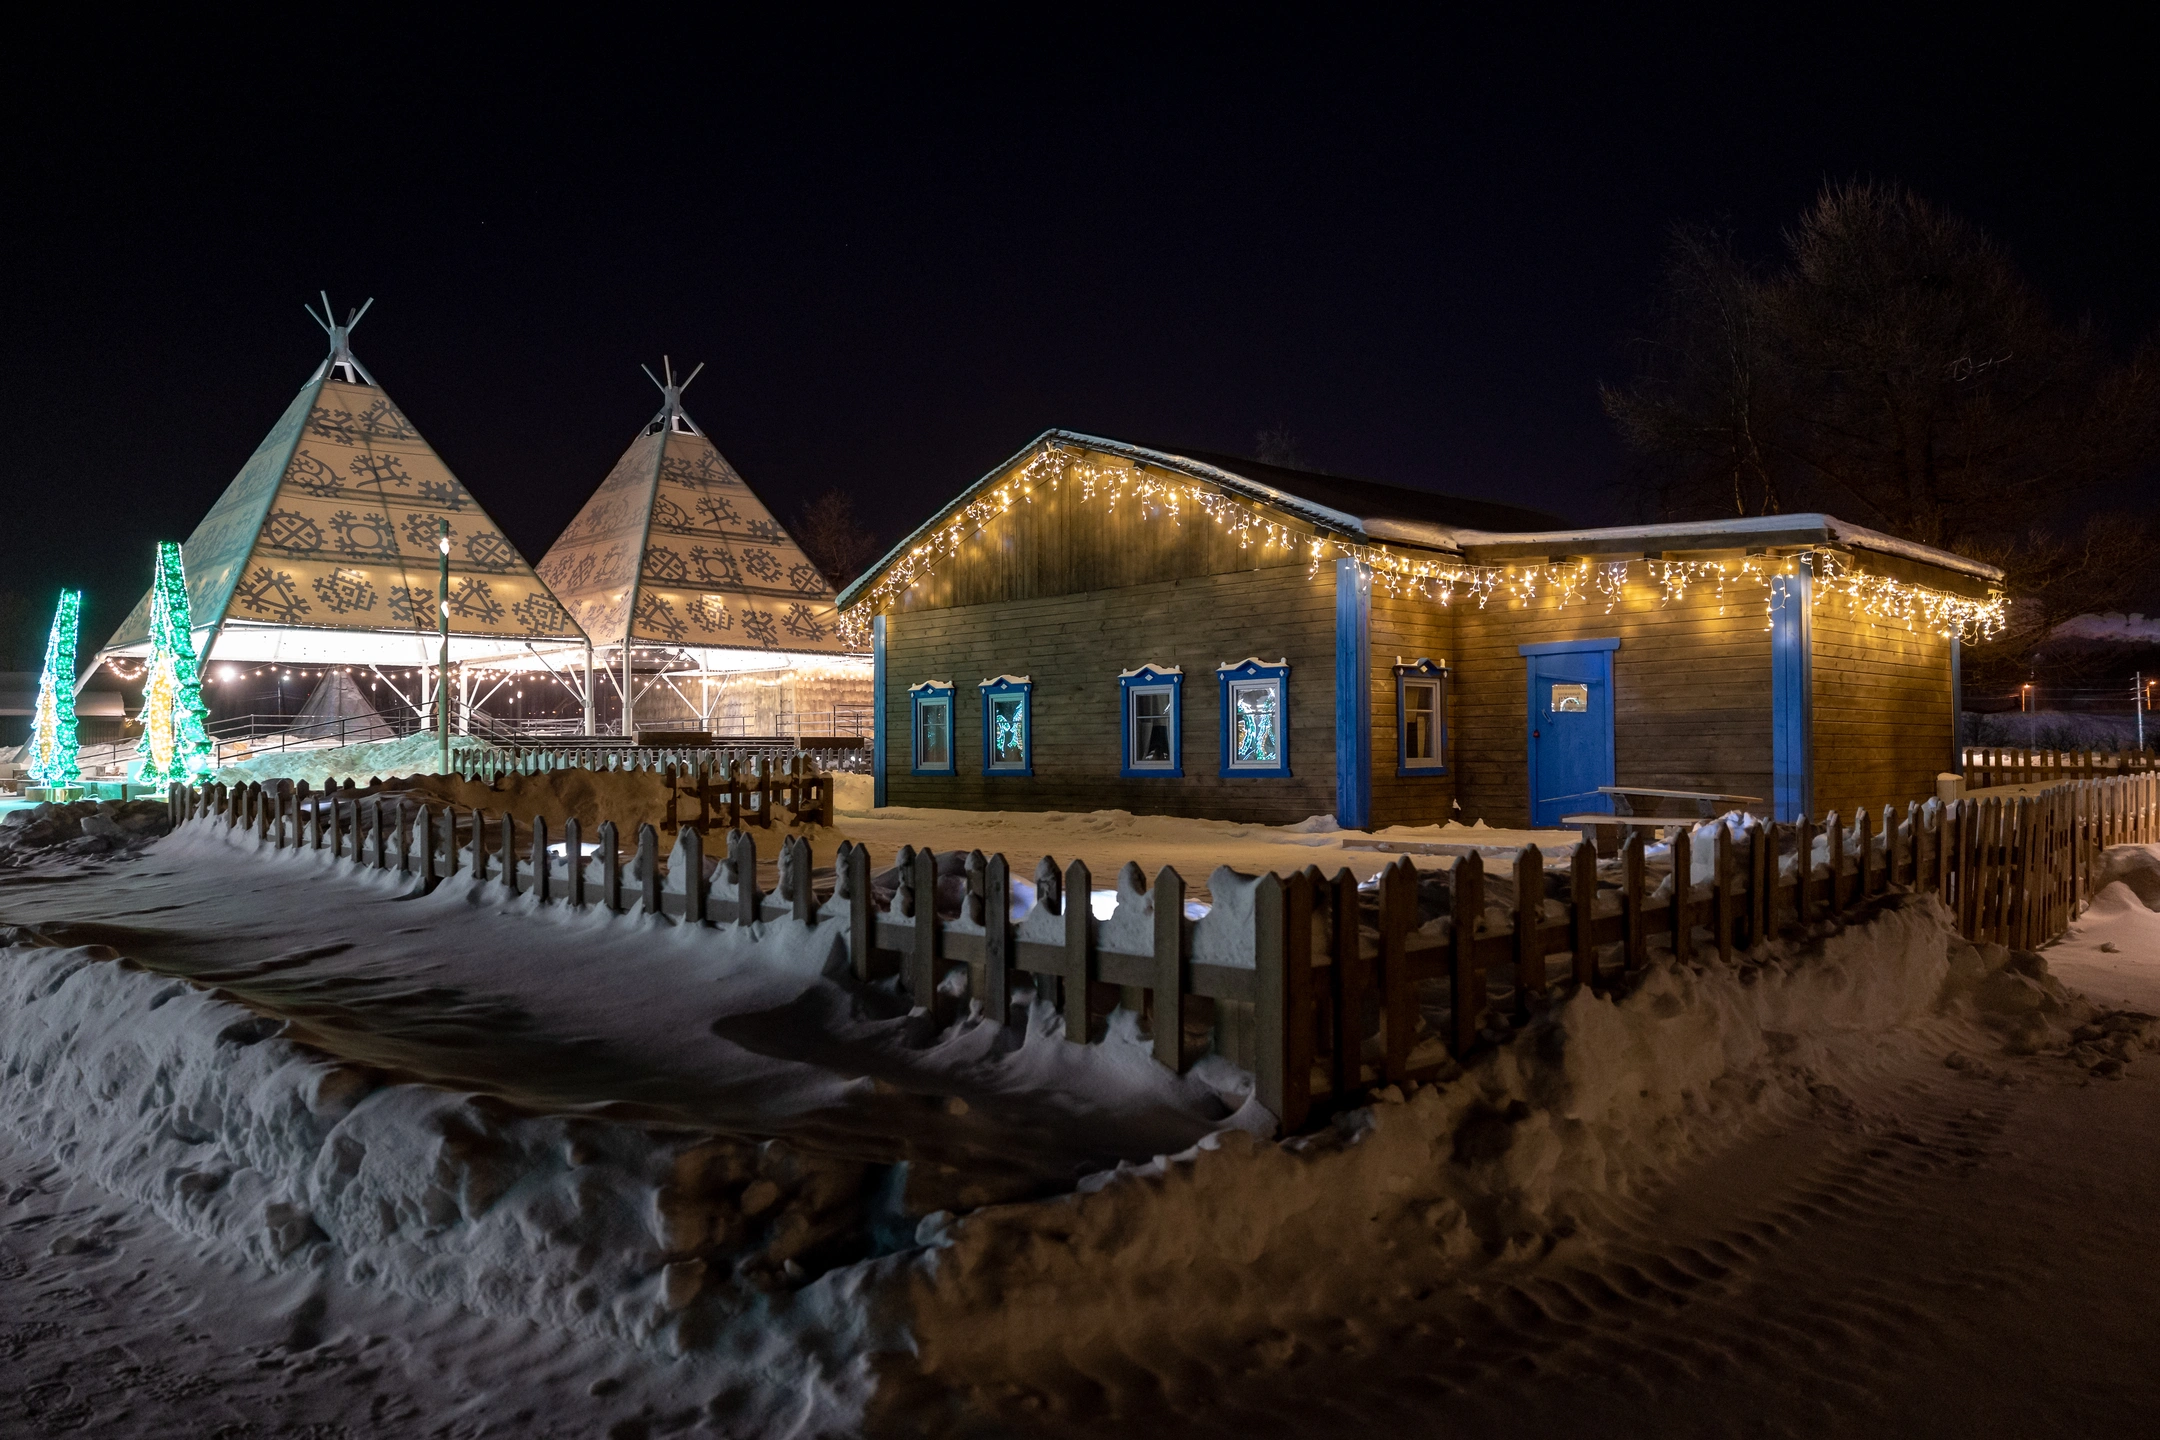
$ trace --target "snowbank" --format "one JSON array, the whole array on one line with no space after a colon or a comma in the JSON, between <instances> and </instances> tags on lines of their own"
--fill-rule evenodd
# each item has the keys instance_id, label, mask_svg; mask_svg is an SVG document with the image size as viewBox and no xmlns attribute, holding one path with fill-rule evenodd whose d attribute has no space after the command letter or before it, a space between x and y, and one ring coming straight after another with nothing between
<instances>
[{"instance_id":1,"label":"snowbank","mask_svg":"<svg viewBox=\"0 0 2160 1440\"><path fill-rule=\"evenodd\" d=\"M109 1191L148 1208L174 1228L267 1267L327 1269L350 1282L668 1350L728 1347L791 1374L812 1412L852 1412L867 1381L866 1354L881 1342L860 1293L879 1267L848 1263L805 1285L806 1265L860 1260L881 1180L858 1163L828 1161L783 1144L642 1131L594 1117L521 1115L503 1105L335 1063L280 1038L281 1025L209 992L131 968L100 947L59 949L14 945L0 950L0 1123Z\"/></svg>"},{"instance_id":2,"label":"snowbank","mask_svg":"<svg viewBox=\"0 0 2160 1440\"><path fill-rule=\"evenodd\" d=\"M1563 1246L1593 1250L1601 1218L1643 1196L1682 1166L1819 1106L1842 1104L1919 1049L1974 1065L1965 1052L2034 1048L2036 1025L2060 1049L2091 1012L2050 979L2039 958L1965 944L1932 897L1886 900L1867 921L1769 948L1745 966L1658 966L1623 1000L1581 993L1455 1079L1340 1116L1331 1131L1273 1146L1225 1131L1185 1154L1095 1177L1063 1200L985 1210L947 1225L924 1225L940 1242L910 1268L912 1326L923 1370L943 1384L967 1391L975 1376L1026 1377L1036 1406L1086 1409L1110 1377L1131 1391L1178 1386L1198 1370L1226 1378L1331 1342L1346 1315L1383 1328L1390 1307ZM974 1399L994 1406L1012 1399L978 1391Z\"/></svg>"}]
</instances>

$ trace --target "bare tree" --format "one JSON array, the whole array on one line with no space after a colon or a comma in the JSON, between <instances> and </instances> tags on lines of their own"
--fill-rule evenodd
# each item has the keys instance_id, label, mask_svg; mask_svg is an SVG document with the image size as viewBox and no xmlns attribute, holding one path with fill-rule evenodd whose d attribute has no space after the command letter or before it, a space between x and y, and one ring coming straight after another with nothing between
<instances>
[{"instance_id":1,"label":"bare tree","mask_svg":"<svg viewBox=\"0 0 2160 1440\"><path fill-rule=\"evenodd\" d=\"M875 534L857 519L851 496L837 489L826 489L798 512L792 532L808 557L836 590L845 587L878 558L882 547Z\"/></svg>"},{"instance_id":2,"label":"bare tree","mask_svg":"<svg viewBox=\"0 0 2160 1440\"><path fill-rule=\"evenodd\" d=\"M1254 459L1262 463L1289 469L1307 469L1311 465L1303 454L1297 439L1282 422L1258 432L1255 437Z\"/></svg>"},{"instance_id":3,"label":"bare tree","mask_svg":"<svg viewBox=\"0 0 2160 1440\"><path fill-rule=\"evenodd\" d=\"M1780 263L1750 265L1724 232L1676 229L1650 326L1635 342L1636 376L1601 392L1605 408L1639 458L1642 499L1662 519L1817 509L2002 566L2017 599L2011 631L1975 662L2007 659L2073 613L2115 605L2149 580L2149 505L2135 490L2160 453L2160 357L2149 344L2123 362L2091 324L2059 320L1999 245L1976 227L1893 185L1828 185L1785 237ZM2099 508L2109 511L2078 526L2076 516Z\"/></svg>"}]
</instances>

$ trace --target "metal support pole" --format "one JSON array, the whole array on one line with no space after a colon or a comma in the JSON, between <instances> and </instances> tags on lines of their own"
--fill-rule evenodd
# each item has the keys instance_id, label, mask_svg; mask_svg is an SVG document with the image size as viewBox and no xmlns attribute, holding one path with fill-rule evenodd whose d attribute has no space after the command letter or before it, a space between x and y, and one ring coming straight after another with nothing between
<instances>
[{"instance_id":1,"label":"metal support pole","mask_svg":"<svg viewBox=\"0 0 2160 1440\"><path fill-rule=\"evenodd\" d=\"M583 735L589 738L596 736L595 721L595 673L593 647L588 639L585 648L583 714Z\"/></svg>"},{"instance_id":2,"label":"metal support pole","mask_svg":"<svg viewBox=\"0 0 2160 1440\"><path fill-rule=\"evenodd\" d=\"M622 723L621 733L625 738L634 739L633 720L634 692L633 648L626 640L623 650Z\"/></svg>"},{"instance_id":3,"label":"metal support pole","mask_svg":"<svg viewBox=\"0 0 2160 1440\"><path fill-rule=\"evenodd\" d=\"M449 614L449 583L450 529L447 519L438 518L439 536L438 622L439 648L435 714L440 756L440 774L450 774L450 722L449 707L450 685Z\"/></svg>"}]
</instances>

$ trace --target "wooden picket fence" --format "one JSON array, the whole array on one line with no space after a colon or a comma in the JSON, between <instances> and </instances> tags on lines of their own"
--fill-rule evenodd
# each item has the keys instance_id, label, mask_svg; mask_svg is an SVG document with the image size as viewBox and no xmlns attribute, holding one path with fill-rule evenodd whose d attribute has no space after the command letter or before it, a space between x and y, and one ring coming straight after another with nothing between
<instances>
[{"instance_id":1,"label":"wooden picket fence","mask_svg":"<svg viewBox=\"0 0 2160 1440\"><path fill-rule=\"evenodd\" d=\"M2160 772L2160 755L2143 751L2051 751L1989 746L1968 746L1961 749L1962 770L1968 790L2010 785L2052 784L2067 780L2107 778Z\"/></svg>"},{"instance_id":2,"label":"wooden picket fence","mask_svg":"<svg viewBox=\"0 0 2160 1440\"><path fill-rule=\"evenodd\" d=\"M808 753L740 753L732 751L624 747L618 751L581 750L453 751L452 768L462 779L495 784L508 777L583 770L656 773L669 788L660 829L670 834L686 822L706 836L716 827L731 830L747 825L770 828L776 802L803 823L833 823L833 775ZM696 813L685 820L684 804L696 800Z\"/></svg>"},{"instance_id":3,"label":"wooden picket fence","mask_svg":"<svg viewBox=\"0 0 2160 1440\"><path fill-rule=\"evenodd\" d=\"M1591 844L1579 842L1553 871L1533 845L1489 876L1480 852L1464 853L1449 870L1419 871L1407 855L1363 885L1347 870L1243 877L1218 869L1207 914L1187 916L1184 878L1166 866L1150 882L1132 862L1121 869L1112 916L1096 917L1089 867L1043 859L1022 891L1003 856L902 847L890 872L873 876L869 847L844 843L822 898L807 845L791 836L783 847L775 896L758 892L754 842L732 830L718 874L705 877L701 832L683 825L664 873L655 825L639 826L626 881L614 826L601 825L594 864L555 869L518 860L547 853L547 825L430 810L335 790L309 800L282 786L173 791L175 822L252 830L266 846L304 845L433 885L457 870L550 900L670 916L687 923L844 920L854 973L866 983L894 975L914 1002L949 1019L973 1005L1000 1019L1023 988L1058 1007L1066 1040L1098 1039L1117 1005L1142 1013L1157 1062L1180 1073L1212 1049L1253 1072L1258 1097L1290 1130L1383 1086L1434 1079L1481 1047L1500 1042L1568 992L1623 992L1659 950L1677 961L1734 960L1783 930L1841 918L1893 891L1938 894L1967 938L2029 948L2060 934L2091 894L2107 846L2160 840L2160 773L2066 782L2035 795L1921 803L1788 823L1715 824L1707 881L1672 884L1695 873L1694 834L1680 827L1654 865L1637 830L1603 870ZM575 822L563 840L578 855Z\"/></svg>"}]
</instances>

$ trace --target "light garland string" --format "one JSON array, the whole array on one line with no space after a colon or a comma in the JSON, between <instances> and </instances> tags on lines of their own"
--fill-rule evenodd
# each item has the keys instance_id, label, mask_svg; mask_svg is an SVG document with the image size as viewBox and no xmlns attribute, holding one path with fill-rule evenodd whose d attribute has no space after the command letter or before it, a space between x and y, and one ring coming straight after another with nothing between
<instances>
[{"instance_id":1,"label":"light garland string","mask_svg":"<svg viewBox=\"0 0 2160 1440\"><path fill-rule=\"evenodd\" d=\"M1609 615L1628 599L1631 570L1639 564L1659 606L1686 602L1691 589L1709 589L1721 615L1729 605L1760 599L1768 628L1773 579L1805 566L1814 574L1813 607L1836 601L1872 622L1972 642L1990 638L2003 628L2007 603L1999 593L1980 600L1859 570L1827 548L1817 547L1780 559L1696 560L1567 558L1507 565L1474 564L1437 556L1412 555L1336 536L1306 534L1239 497L1167 471L1098 462L1051 442L1036 450L1013 476L967 503L901 556L841 616L841 635L851 646L868 646L869 617L891 606L1019 504L1032 504L1038 488L1056 492L1068 484L1080 504L1100 502L1109 514L1122 502L1146 505L1180 526L1189 512L1211 520L1245 549L1305 554L1311 574L1332 555L1356 560L1385 592L1452 605L1459 596L1485 609L1496 596L1528 608L1549 595L1556 610L1597 603Z\"/></svg>"},{"instance_id":2,"label":"light garland string","mask_svg":"<svg viewBox=\"0 0 2160 1440\"><path fill-rule=\"evenodd\" d=\"M80 779L77 715L74 695L81 591L62 590L51 630L34 708L27 767L30 778L43 787L74 787Z\"/></svg>"}]
</instances>

